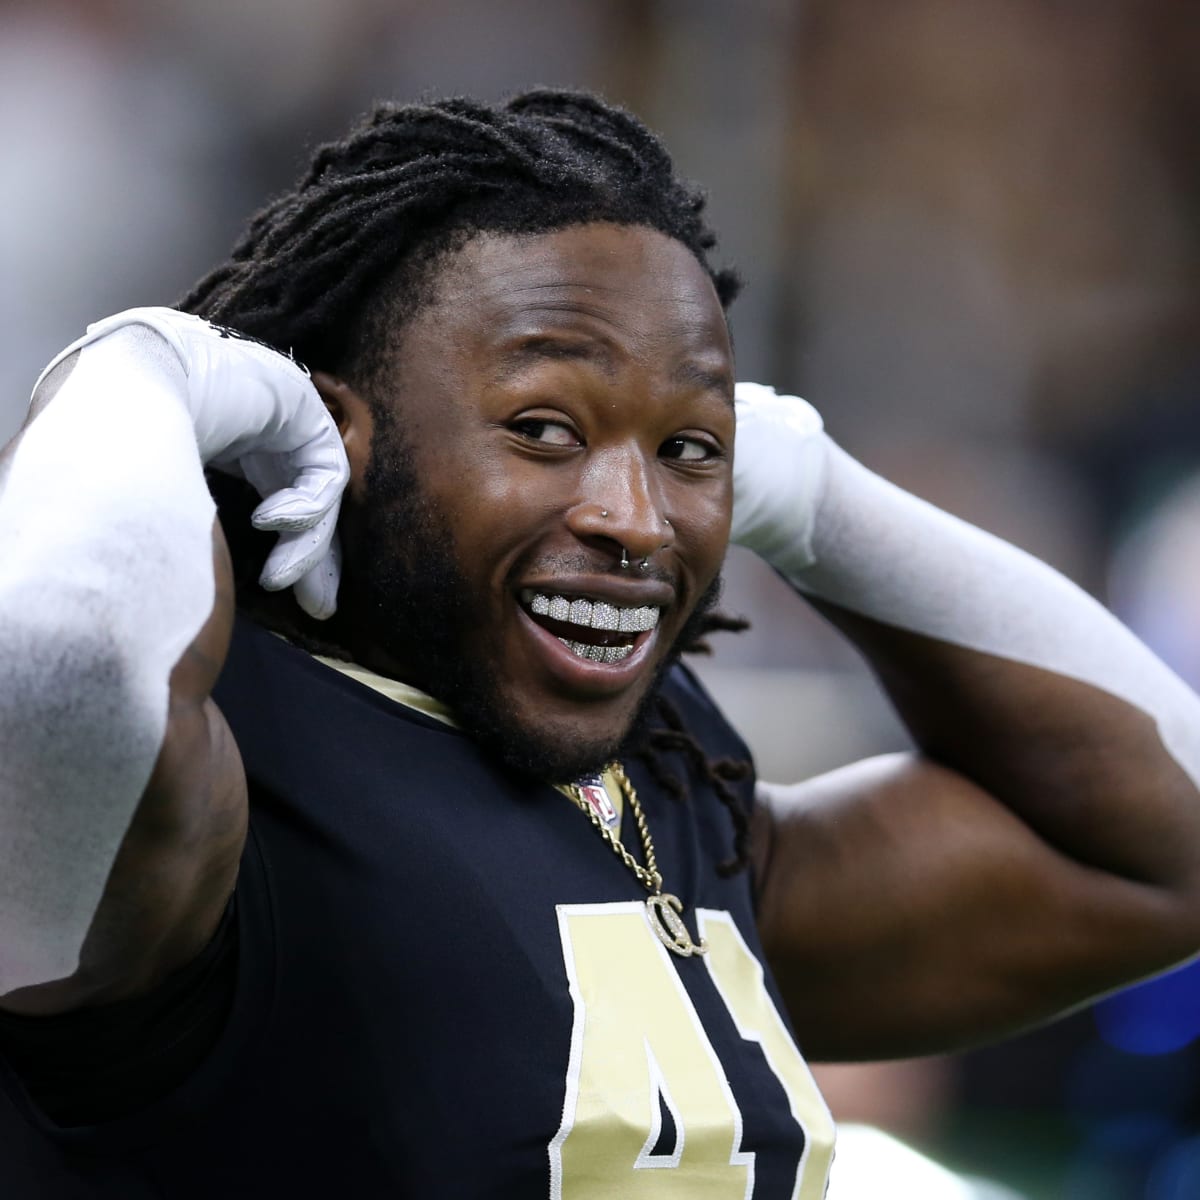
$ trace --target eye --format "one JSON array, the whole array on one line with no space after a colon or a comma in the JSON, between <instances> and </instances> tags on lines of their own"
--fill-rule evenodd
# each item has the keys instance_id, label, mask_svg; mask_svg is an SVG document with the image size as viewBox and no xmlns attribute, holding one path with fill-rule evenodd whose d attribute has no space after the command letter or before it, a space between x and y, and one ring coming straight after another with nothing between
<instances>
[{"instance_id":1,"label":"eye","mask_svg":"<svg viewBox=\"0 0 1200 1200\"><path fill-rule=\"evenodd\" d=\"M701 462L721 457L722 453L719 447L708 439L681 435L666 440L659 448L660 457L685 462Z\"/></svg>"},{"instance_id":2,"label":"eye","mask_svg":"<svg viewBox=\"0 0 1200 1200\"><path fill-rule=\"evenodd\" d=\"M571 427L562 422L540 417L524 417L510 423L509 428L520 436L530 441L550 446L572 447L582 445L581 439Z\"/></svg>"}]
</instances>

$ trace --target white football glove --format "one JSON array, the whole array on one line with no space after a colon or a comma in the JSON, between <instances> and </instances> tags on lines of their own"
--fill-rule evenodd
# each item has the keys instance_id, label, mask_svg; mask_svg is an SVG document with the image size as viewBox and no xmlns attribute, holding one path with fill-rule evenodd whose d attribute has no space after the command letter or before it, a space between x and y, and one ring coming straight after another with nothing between
<instances>
[{"instance_id":1,"label":"white football glove","mask_svg":"<svg viewBox=\"0 0 1200 1200\"><path fill-rule=\"evenodd\" d=\"M60 353L40 376L33 395L52 369L84 346L120 328L136 324L148 326L166 339L179 359L187 377L187 394L182 398L190 414L202 463L246 478L264 499L251 516L254 527L280 533L259 580L268 591L294 586L300 607L320 620L334 613L341 565L336 530L342 493L349 478L349 466L340 436L306 370L290 358L257 341L192 315L162 307L128 309L89 326L87 334Z\"/></svg>"},{"instance_id":2,"label":"white football glove","mask_svg":"<svg viewBox=\"0 0 1200 1200\"><path fill-rule=\"evenodd\" d=\"M829 443L818 410L799 397L778 394L769 386L742 382L735 388L736 440L734 463L734 502L731 540L752 550L791 579L816 561L813 540L817 510L823 487Z\"/></svg>"}]
</instances>

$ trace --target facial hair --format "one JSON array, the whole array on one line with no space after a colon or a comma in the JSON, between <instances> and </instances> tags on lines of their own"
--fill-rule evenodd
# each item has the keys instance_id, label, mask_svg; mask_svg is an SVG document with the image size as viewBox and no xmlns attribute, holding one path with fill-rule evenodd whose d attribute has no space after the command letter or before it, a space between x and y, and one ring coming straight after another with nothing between
<instances>
[{"instance_id":1,"label":"facial hair","mask_svg":"<svg viewBox=\"0 0 1200 1200\"><path fill-rule=\"evenodd\" d=\"M494 662L462 650L480 612L485 610L484 598L474 596L457 560L450 526L422 487L412 455L389 414L378 414L362 501L354 504L354 535L346 546L346 564L354 569L353 584L361 598L362 636L413 671L413 679L450 708L456 722L481 748L510 771L544 781L568 782L597 772L619 755L631 729L643 729L665 672L701 631L703 615L715 604L721 588L718 576L705 592L659 667L629 727L620 737L581 743L578 738L553 740L509 712Z\"/></svg>"}]
</instances>

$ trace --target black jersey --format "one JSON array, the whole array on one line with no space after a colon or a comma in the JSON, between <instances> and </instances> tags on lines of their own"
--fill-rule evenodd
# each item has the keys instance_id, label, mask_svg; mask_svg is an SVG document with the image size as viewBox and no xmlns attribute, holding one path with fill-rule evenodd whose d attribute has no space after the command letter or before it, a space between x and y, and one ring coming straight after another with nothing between
<instances>
[{"instance_id":1,"label":"black jersey","mask_svg":"<svg viewBox=\"0 0 1200 1200\"><path fill-rule=\"evenodd\" d=\"M714 868L731 853L732 822L706 783L693 774L687 803L670 798L634 763L626 764L643 806L667 889L681 898L690 932L710 944L704 957L678 958L651 932L643 887L561 792L505 774L462 733L360 685L253 625L240 623L216 696L240 746L251 789L250 831L235 893L240 955L233 1011L214 1050L186 1083L142 1113L98 1126L58 1130L34 1109L11 1074L0 1071L0 1195L21 1200L200 1200L423 1197L819 1199L825 1192L832 1124L781 1016L773 985L763 974L747 874L722 879ZM686 670L675 668L664 686L692 732L712 755L745 756L745 749Z\"/></svg>"}]
</instances>

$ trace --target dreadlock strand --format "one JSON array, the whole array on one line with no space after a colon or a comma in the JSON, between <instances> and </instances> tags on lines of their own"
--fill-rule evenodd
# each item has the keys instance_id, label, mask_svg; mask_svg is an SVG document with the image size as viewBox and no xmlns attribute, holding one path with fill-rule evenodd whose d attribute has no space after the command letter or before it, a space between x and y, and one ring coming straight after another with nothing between
<instances>
[{"instance_id":1,"label":"dreadlock strand","mask_svg":"<svg viewBox=\"0 0 1200 1200\"><path fill-rule=\"evenodd\" d=\"M632 757L643 764L656 784L676 801L686 801L689 788L678 776L669 771L663 755L668 752L682 755L690 773L697 775L702 783L710 787L729 814L733 825L733 854L717 865L718 873L726 878L738 873L748 865L750 849L750 819L747 809L729 783L752 778L753 768L751 761L728 758L710 759L703 748L687 730L681 714L665 696L660 694L655 701L656 714L666 727L651 728L644 735L642 745L632 752Z\"/></svg>"}]
</instances>

